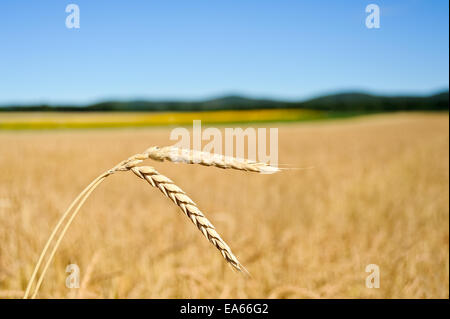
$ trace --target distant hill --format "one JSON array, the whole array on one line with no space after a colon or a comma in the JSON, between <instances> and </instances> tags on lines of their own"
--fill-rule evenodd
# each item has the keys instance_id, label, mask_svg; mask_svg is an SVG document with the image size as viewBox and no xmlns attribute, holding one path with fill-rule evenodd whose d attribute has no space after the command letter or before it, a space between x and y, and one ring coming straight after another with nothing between
<instances>
[{"instance_id":1,"label":"distant hill","mask_svg":"<svg viewBox=\"0 0 450 319\"><path fill-rule=\"evenodd\" d=\"M303 107L313 109L331 111L338 111L342 112L349 111L371 111L375 112L380 111L416 111L421 110L425 111L430 110L449 110L449 91L425 97L401 96L392 97L382 96L377 96L368 94L352 93L345 93L325 96L310 100L302 103Z\"/></svg>"},{"instance_id":2,"label":"distant hill","mask_svg":"<svg viewBox=\"0 0 450 319\"><path fill-rule=\"evenodd\" d=\"M328 95L304 101L293 102L265 99L255 99L238 96L227 96L214 99L193 102L173 101L147 101L143 100L131 101L109 101L83 106L33 105L15 105L0 107L0 111L38 111L42 112L51 111L84 111L89 112L115 111L119 112L124 111L196 111L219 110L240 110L290 108L307 109L338 112L378 112L401 111L440 111L449 109L449 91L424 97L412 96L382 96L360 93L345 93Z\"/></svg>"}]
</instances>

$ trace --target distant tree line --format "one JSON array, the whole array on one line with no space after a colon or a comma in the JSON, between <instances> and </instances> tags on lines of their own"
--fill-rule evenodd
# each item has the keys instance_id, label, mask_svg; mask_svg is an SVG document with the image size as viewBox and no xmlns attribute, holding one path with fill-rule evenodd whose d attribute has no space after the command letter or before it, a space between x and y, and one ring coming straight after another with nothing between
<instances>
[{"instance_id":1,"label":"distant tree line","mask_svg":"<svg viewBox=\"0 0 450 319\"><path fill-rule=\"evenodd\" d=\"M92 112L115 111L119 112L124 111L196 111L229 110L271 109L284 108L307 109L336 112L381 112L404 111L440 111L449 110L449 91L438 94L420 97L416 96L381 96L359 93L345 93L329 95L299 102L293 102L265 99L255 99L238 96L228 96L209 100L192 102L174 101L147 101L143 100L133 101L107 101L86 106L48 105L13 105L0 107L0 111L37 111L41 112L52 111L72 112L77 111Z\"/></svg>"}]
</instances>

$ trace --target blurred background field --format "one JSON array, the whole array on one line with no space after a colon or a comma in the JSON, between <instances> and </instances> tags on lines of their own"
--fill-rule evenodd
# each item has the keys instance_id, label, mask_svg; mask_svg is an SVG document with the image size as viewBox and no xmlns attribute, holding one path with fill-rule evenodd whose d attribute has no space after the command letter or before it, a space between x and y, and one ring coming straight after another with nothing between
<instances>
[{"instance_id":1,"label":"blurred background field","mask_svg":"<svg viewBox=\"0 0 450 319\"><path fill-rule=\"evenodd\" d=\"M150 163L184 189L207 215L254 277L249 280L232 271L179 210L166 198L130 173L117 174L106 181L90 198L70 229L51 265L39 296L45 298L325 298L449 298L449 114L413 113L397 113L328 121L276 124L279 129L279 161L294 167L315 167L307 170L292 170L273 175L257 175L182 164ZM0 298L21 297L39 254L58 218L78 192L101 172L123 159L152 145L168 145L170 128L151 128L111 130L0 131ZM81 289L66 289L66 265L77 263L81 271ZM365 285L367 264L380 265L381 285L380 289L368 289Z\"/></svg>"}]
</instances>

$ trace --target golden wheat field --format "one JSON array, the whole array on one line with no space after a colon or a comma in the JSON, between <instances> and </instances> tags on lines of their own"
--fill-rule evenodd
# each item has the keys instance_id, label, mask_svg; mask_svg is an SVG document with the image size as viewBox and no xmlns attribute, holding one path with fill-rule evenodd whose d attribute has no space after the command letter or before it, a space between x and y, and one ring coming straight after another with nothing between
<instances>
[{"instance_id":1,"label":"golden wheat field","mask_svg":"<svg viewBox=\"0 0 450 319\"><path fill-rule=\"evenodd\" d=\"M169 199L130 172L117 173L106 180L89 198L69 230L50 267L38 296L42 298L449 298L449 114L400 113L330 121L262 125L279 128L279 162L294 167L314 167L306 170L290 170L271 175L254 174L185 164L149 163L182 187L199 206L253 277L247 278L231 270L218 253ZM99 174L122 160L151 146L174 144L169 139L170 128L0 131L0 298L21 298L33 268L52 229L63 212L79 192ZM66 266L74 263L80 267L81 283L78 289L66 288ZM366 289L367 264L377 264L380 268L380 288Z\"/></svg>"}]
</instances>

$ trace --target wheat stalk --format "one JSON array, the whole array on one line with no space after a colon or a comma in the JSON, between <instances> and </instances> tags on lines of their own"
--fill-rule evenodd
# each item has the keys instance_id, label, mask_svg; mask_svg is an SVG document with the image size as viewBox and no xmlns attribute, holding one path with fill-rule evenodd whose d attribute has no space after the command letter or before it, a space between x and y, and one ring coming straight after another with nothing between
<instances>
[{"instance_id":1,"label":"wheat stalk","mask_svg":"<svg viewBox=\"0 0 450 319\"><path fill-rule=\"evenodd\" d=\"M39 269L57 233L61 231L53 247L36 284L32 298L36 297L47 270L65 234L84 203L97 186L109 176L117 172L131 170L140 178L145 180L158 189L178 206L202 233L220 252L224 258L233 268L246 274L249 274L232 252L230 248L216 231L214 227L188 196L168 178L156 171L152 166L136 166L147 159L162 161L181 162L211 166L270 174L278 171L278 169L269 165L252 161L202 152L185 150L172 147L151 147L143 153L137 154L121 162L95 179L79 194L62 216L53 230L42 251L26 288L24 298L28 298ZM67 218L66 225L62 225Z\"/></svg>"}]
</instances>

